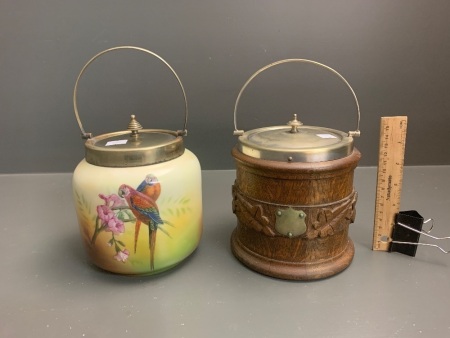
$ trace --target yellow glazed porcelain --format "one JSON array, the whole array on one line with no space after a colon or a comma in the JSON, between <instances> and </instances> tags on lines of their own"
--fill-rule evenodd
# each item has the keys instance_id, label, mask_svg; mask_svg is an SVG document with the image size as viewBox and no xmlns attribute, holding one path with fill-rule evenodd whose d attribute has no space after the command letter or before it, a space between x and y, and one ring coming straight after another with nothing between
<instances>
[{"instance_id":1,"label":"yellow glazed porcelain","mask_svg":"<svg viewBox=\"0 0 450 338\"><path fill-rule=\"evenodd\" d=\"M124 168L102 167L93 165L82 160L75 170L73 178L73 194L82 238L91 261L100 268L119 274L149 274L164 271L179 263L191 254L199 244L202 232L202 206L200 165L194 154L186 149L183 155L173 160L153 165ZM153 267L149 241L150 226L142 223L136 231L136 219L125 199L119 196L119 188L124 184L136 189L150 175L156 179L162 190L156 201L160 216L164 223L156 231L153 258Z\"/></svg>"},{"instance_id":2,"label":"yellow glazed porcelain","mask_svg":"<svg viewBox=\"0 0 450 338\"><path fill-rule=\"evenodd\" d=\"M74 91L74 110L85 144L85 158L78 165L73 176L73 196L82 238L90 259L96 266L114 273L130 275L153 274L167 270L184 260L196 249L200 241L202 228L201 168L196 156L184 147L183 138L187 133L186 126L188 112L186 94L178 76L166 61L152 52L138 47L123 46L109 49L97 54L84 66L77 79ZM160 59L172 72L178 81L185 100L185 112L184 129L177 131L154 129L144 129L133 115L126 131L121 131L95 136L84 131L79 117L76 100L78 82L87 66L96 59L107 52L124 49L144 52Z\"/></svg>"}]
</instances>

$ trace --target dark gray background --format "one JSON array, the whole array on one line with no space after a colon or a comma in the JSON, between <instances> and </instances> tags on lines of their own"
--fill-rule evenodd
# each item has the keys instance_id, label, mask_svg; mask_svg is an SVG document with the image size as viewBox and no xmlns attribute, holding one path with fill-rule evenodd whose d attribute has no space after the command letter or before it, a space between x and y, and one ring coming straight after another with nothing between
<instances>
[{"instance_id":1,"label":"dark gray background","mask_svg":"<svg viewBox=\"0 0 450 338\"><path fill-rule=\"evenodd\" d=\"M120 1L52 0L30 1L0 0L0 173L71 172L84 155L84 148L73 112L72 95L76 77L85 63L98 52L119 45L134 45L152 50L164 58L176 70L186 88L190 113L186 146L198 156L203 169L229 169L235 167L229 152L237 140L232 136L234 103L241 87L256 70L274 61L287 58L307 58L326 64L341 73L354 88L361 106L361 138L355 142L363 154L361 166L377 165L380 116L409 115L405 164L410 165L450 164L450 153L447 148L450 143L449 85L450 79L450 1L298 1L210 1L205 0L175 1ZM161 62L143 53L122 51L106 54L91 65L80 83L78 99L81 117L86 130L95 134L125 129L132 112L146 128L181 129L183 120L183 101L175 79ZM345 131L354 129L356 112L350 91L336 77L321 68L300 64L288 64L271 69L255 79L244 94L238 110L239 128L248 130L263 126L285 124L295 112L306 124L326 126Z\"/></svg>"}]
</instances>

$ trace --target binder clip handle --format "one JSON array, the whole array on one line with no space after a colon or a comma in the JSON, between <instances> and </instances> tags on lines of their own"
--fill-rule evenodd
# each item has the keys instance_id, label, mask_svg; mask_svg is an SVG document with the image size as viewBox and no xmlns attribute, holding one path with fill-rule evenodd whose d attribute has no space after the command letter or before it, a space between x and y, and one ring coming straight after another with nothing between
<instances>
[{"instance_id":1,"label":"binder clip handle","mask_svg":"<svg viewBox=\"0 0 450 338\"><path fill-rule=\"evenodd\" d=\"M419 242L420 234L436 240L441 240L450 239L450 236L446 237L437 237L429 234L434 226L434 220L431 218L425 221L421 215L416 210L411 210L409 211L400 211L395 218L395 222L391 238L387 241L390 241L389 252L397 252L415 257L418 245L435 247L442 251L443 253L448 254L450 250L444 250L440 245ZM425 231L422 229L424 224L430 223L431 221L431 226L429 230Z\"/></svg>"}]
</instances>

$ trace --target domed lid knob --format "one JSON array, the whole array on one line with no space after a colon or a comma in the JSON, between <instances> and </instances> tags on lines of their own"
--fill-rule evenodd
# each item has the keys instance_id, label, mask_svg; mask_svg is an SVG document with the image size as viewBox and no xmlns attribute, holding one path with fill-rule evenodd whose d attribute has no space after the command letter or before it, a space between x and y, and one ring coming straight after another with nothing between
<instances>
[{"instance_id":1,"label":"domed lid knob","mask_svg":"<svg viewBox=\"0 0 450 338\"><path fill-rule=\"evenodd\" d=\"M304 124L303 123L297 119L297 114L293 114L293 120L292 120L287 123L291 128L290 132L292 133L296 133L300 130L297 129Z\"/></svg>"},{"instance_id":2,"label":"domed lid knob","mask_svg":"<svg viewBox=\"0 0 450 338\"><path fill-rule=\"evenodd\" d=\"M135 115L130 115L131 119L128 125L127 129L131 131L132 132L131 137L137 137L138 135L138 131L142 129L143 129L142 125L136 120Z\"/></svg>"}]
</instances>

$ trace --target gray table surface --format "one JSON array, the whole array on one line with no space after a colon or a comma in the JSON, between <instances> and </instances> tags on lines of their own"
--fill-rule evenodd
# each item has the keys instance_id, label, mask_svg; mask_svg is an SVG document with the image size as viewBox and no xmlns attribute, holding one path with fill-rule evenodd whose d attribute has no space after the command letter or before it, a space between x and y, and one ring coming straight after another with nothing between
<instances>
[{"instance_id":1,"label":"gray table surface","mask_svg":"<svg viewBox=\"0 0 450 338\"><path fill-rule=\"evenodd\" d=\"M71 196L71 174L0 175L0 209L1 213L0 260L0 337L311 337L450 337L450 257L433 248L420 247L415 258L395 253L371 251L376 177L376 168L357 168L355 175L355 186L359 194L356 222L351 225L350 235L355 244L356 253L352 265L342 273L328 279L312 282L296 282L279 280L263 276L244 267L230 254L229 239L237 220L231 210L231 189L235 171L203 171L204 232L200 246L192 256L173 270L153 277L126 277L103 272L89 264L83 248ZM417 209L425 218L433 217L435 221L434 235L450 236L450 228L447 213L450 209L450 166L405 168L401 210ZM440 244L450 250L450 240ZM433 243L422 236L421 241Z\"/></svg>"}]
</instances>

